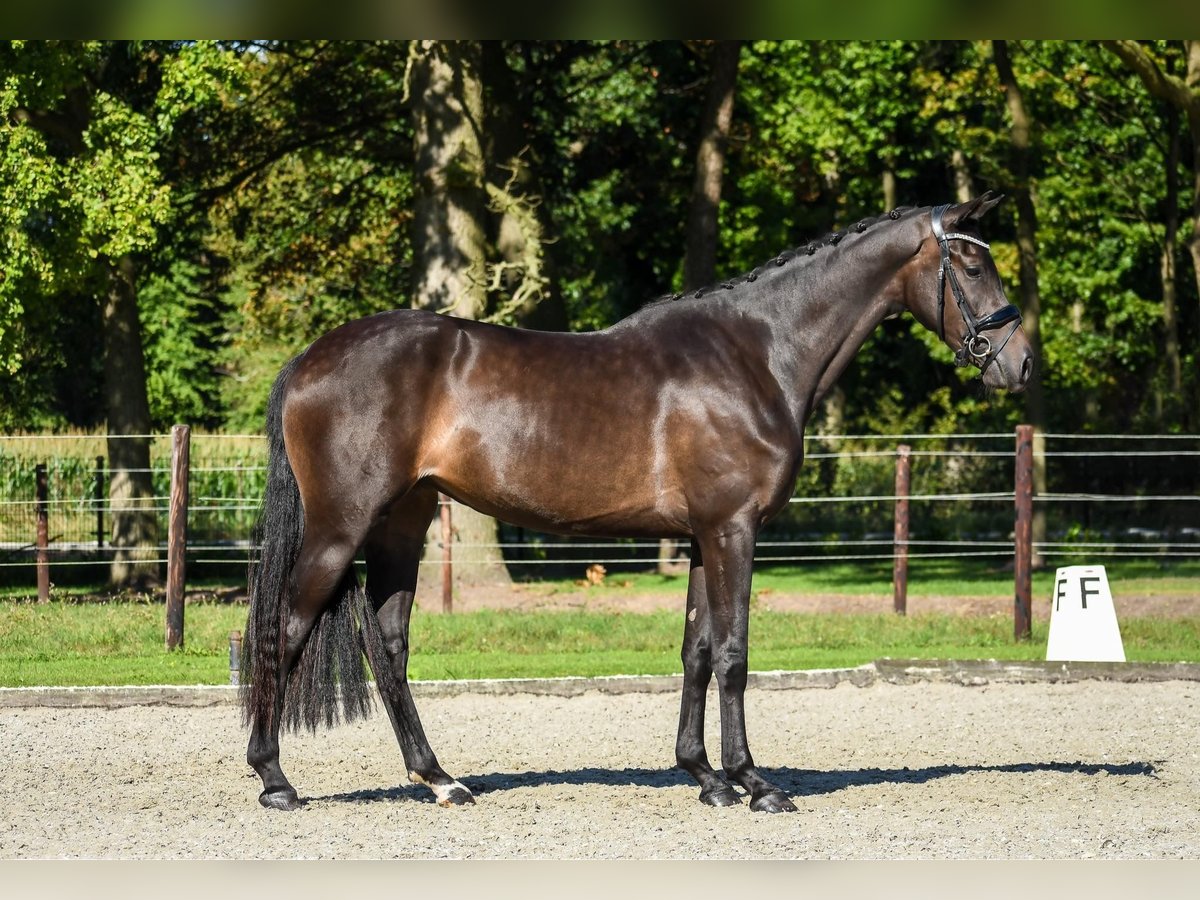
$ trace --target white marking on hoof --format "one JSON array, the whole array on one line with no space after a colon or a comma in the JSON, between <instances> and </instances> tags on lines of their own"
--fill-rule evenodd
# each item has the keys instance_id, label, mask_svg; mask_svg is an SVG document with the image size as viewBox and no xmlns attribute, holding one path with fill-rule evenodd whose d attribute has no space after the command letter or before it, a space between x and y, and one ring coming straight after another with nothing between
<instances>
[{"instance_id":1,"label":"white marking on hoof","mask_svg":"<svg viewBox=\"0 0 1200 900\"><path fill-rule=\"evenodd\" d=\"M687 613L687 618L689 622L695 622L697 615L697 611L694 607Z\"/></svg>"},{"instance_id":2,"label":"white marking on hoof","mask_svg":"<svg viewBox=\"0 0 1200 900\"><path fill-rule=\"evenodd\" d=\"M455 803L450 799L456 791L461 791L474 802L472 793L463 785L456 781L443 785L430 784L416 772L408 772L410 782L426 786L434 793L436 801L439 806L448 807L459 805L462 803Z\"/></svg>"}]
</instances>

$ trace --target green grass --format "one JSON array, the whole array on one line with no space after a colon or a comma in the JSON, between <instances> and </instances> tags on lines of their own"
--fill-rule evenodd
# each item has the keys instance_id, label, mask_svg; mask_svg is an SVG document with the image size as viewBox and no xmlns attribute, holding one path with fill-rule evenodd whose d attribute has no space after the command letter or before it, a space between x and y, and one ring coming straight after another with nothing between
<instances>
[{"instance_id":1,"label":"green grass","mask_svg":"<svg viewBox=\"0 0 1200 900\"><path fill-rule=\"evenodd\" d=\"M854 561L805 564L801 566L761 567L754 572L753 591L785 594L824 593L838 595L892 595L892 561ZM909 562L909 597L950 596L1002 597L1013 595L1013 578L1011 567L1006 570L995 564L969 559L914 559ZM1105 560L1098 556L1099 561L1104 563L1109 582L1126 595L1149 594L1200 594L1200 562L1172 560L1168 565L1152 559ZM610 576L610 581L639 592L684 594L688 575L662 575L654 573L620 573ZM1086 564L1083 559L1065 557L1032 574L1033 597L1048 597L1053 589L1056 565ZM554 582L551 590L568 591L578 589L574 581Z\"/></svg>"},{"instance_id":2,"label":"green grass","mask_svg":"<svg viewBox=\"0 0 1200 900\"><path fill-rule=\"evenodd\" d=\"M783 566L762 566L756 570L753 583L754 593L858 595L892 595L892 564L890 560L876 561L840 561ZM1010 597L1013 589L1012 571L990 562L967 558L911 559L909 570L909 597L949 596ZM1168 564L1151 559L1106 560L1100 553L1086 562L1103 562L1115 594L1200 595L1200 561L1171 560ZM688 574L662 575L650 572L613 572L604 586L606 596L618 596L620 591L671 594L683 599ZM1052 591L1056 565L1082 564L1084 560L1065 556L1033 574L1033 597L1048 597ZM107 588L99 583L55 586L53 597L66 600L105 594ZM537 580L524 583L548 594L579 591L578 577L559 580ZM0 587L0 600L26 600L36 595L33 587L28 586ZM190 579L189 590L220 589L229 587L228 583Z\"/></svg>"},{"instance_id":3,"label":"green grass","mask_svg":"<svg viewBox=\"0 0 1200 900\"><path fill-rule=\"evenodd\" d=\"M246 608L207 602L187 605L184 651L164 651L164 607L158 603L119 601L104 603L46 603L0 602L0 685L228 684L228 632L244 628ZM417 615L412 625L412 679L668 674L680 671L679 648L683 622L681 611L637 613L483 611L449 616ZM750 667L758 671L854 666L879 658L1039 659L1044 657L1047 623L1035 623L1032 642L1014 643L1010 617L973 618L939 615L817 615L754 611L751 618ZM1140 661L1200 661L1200 620L1131 619L1120 623L1128 659Z\"/></svg>"}]
</instances>

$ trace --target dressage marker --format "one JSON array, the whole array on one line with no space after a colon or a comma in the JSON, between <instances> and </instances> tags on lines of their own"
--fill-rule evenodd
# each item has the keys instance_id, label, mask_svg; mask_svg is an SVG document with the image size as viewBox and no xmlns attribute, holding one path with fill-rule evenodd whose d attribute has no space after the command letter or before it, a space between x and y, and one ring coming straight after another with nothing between
<instances>
[{"instance_id":1,"label":"dressage marker","mask_svg":"<svg viewBox=\"0 0 1200 900\"><path fill-rule=\"evenodd\" d=\"M443 806L474 802L470 792L442 769L423 731L407 680L409 622L425 536L440 493L517 526L569 535L690 540L690 569L682 650L684 674L676 762L699 783L701 801L718 807L740 803L743 788L754 811L796 811L790 799L755 767L747 741L744 705L752 560L758 532L790 499L801 462L805 424L870 334L884 319L908 312L949 345L959 366L975 365L988 388L1020 392L1032 376L1033 358L1016 309L1009 304L977 221L1000 200L988 194L962 205L900 209L785 253L738 278L652 303L610 328L595 333L546 333L492 325L416 310L397 310L350 322L322 336L282 369L268 403L269 475L257 537L262 553L250 572L251 605L243 661L244 710L251 729L247 759L263 780L262 805L291 810L301 802L279 764L279 728L331 724L369 711L364 652L397 736L411 782L427 785ZM722 774L709 763L703 739L707 687L715 674L719 693ZM360 550L366 558L366 584L360 587L352 564Z\"/></svg>"},{"instance_id":2,"label":"dressage marker","mask_svg":"<svg viewBox=\"0 0 1200 900\"><path fill-rule=\"evenodd\" d=\"M1126 662L1126 658L1113 600L1104 566L1070 566L1057 569L1051 604L1051 614L1046 655L1048 661Z\"/></svg>"}]
</instances>

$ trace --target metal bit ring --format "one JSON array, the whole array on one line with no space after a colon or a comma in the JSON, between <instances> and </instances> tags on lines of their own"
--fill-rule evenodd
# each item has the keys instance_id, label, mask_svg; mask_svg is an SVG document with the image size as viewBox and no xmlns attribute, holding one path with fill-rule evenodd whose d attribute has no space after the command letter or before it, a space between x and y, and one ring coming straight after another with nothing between
<instances>
[{"instance_id":1,"label":"metal bit ring","mask_svg":"<svg viewBox=\"0 0 1200 900\"><path fill-rule=\"evenodd\" d=\"M983 360L991 353L992 347L990 339L983 335L977 335L968 341L967 348L969 353L977 360ZM983 349L978 349L982 343Z\"/></svg>"}]
</instances>

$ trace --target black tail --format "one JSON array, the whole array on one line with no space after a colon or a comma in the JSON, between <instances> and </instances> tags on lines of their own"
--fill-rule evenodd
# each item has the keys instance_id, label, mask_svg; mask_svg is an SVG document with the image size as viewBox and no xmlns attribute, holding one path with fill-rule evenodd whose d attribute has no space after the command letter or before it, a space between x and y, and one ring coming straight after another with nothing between
<instances>
[{"instance_id":1,"label":"black tail","mask_svg":"<svg viewBox=\"0 0 1200 900\"><path fill-rule=\"evenodd\" d=\"M287 383L301 357L296 357L282 369L270 393L266 422L269 453L267 484L253 538L259 557L249 565L249 611L240 680L244 722L266 730L273 725L289 607L291 576L304 535L304 517L298 484L286 453L283 437L282 410ZM339 706L347 722L369 713L371 707L358 622L374 624L374 616L351 568L318 619L287 682L281 724L287 728L331 726L339 721Z\"/></svg>"}]
</instances>

